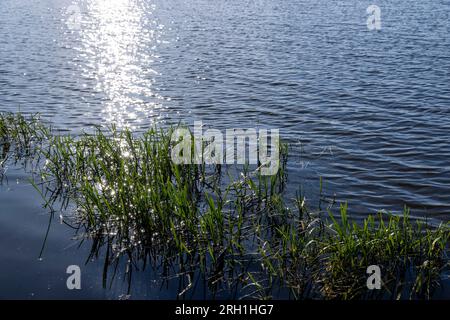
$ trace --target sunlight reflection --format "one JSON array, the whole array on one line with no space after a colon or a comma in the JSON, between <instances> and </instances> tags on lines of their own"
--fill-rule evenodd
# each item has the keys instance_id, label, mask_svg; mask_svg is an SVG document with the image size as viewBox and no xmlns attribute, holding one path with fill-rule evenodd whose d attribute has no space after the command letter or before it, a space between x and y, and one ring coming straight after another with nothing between
<instances>
[{"instance_id":1,"label":"sunlight reflection","mask_svg":"<svg viewBox=\"0 0 450 320\"><path fill-rule=\"evenodd\" d=\"M153 6L146 1L130 0L93 0L87 2L86 13L86 21L80 33L82 47L80 53L87 64L83 70L84 76L95 80L94 90L102 95L103 116L106 121L116 123L119 127L128 126L132 127L144 119L155 117L155 109L161 108L162 97L157 94L153 88L157 71L152 68L153 61L158 58L155 51L162 33L163 26L159 25L156 20L152 18Z\"/></svg>"}]
</instances>

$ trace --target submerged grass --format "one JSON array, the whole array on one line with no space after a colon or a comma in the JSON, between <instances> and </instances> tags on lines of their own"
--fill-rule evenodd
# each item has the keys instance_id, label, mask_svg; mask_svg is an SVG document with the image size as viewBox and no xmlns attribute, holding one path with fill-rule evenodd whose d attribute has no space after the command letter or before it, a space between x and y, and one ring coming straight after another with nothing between
<instances>
[{"instance_id":1,"label":"submerged grass","mask_svg":"<svg viewBox=\"0 0 450 320\"><path fill-rule=\"evenodd\" d=\"M53 210L57 203L61 206L60 210L71 210L70 223L83 233L83 237L91 239L92 247L90 259L104 253L104 285L114 277L120 261L125 257L129 261L128 273L131 278L131 269L150 265L168 278L184 278L178 294L183 297L195 289L194 275L203 278L213 298L217 292L226 292L227 297L275 298L279 297L348 299L365 298L431 298L446 263L449 232L448 225L432 227L410 218L407 209L402 217L387 215L370 216L358 224L349 220L346 205L341 205L338 217L334 216L331 208L315 212L308 209L303 196L297 196L289 207L283 194L286 184L287 145L280 144L281 166L276 175L269 177L261 175L259 168L201 164L177 165L172 162L170 156L174 142L171 138L172 129L162 130L152 129L137 137L128 130L119 130L113 126L105 130L100 128L93 134L84 134L77 137L52 133L36 116L26 119L22 115L0 114L0 139L3 165L12 153L16 159L32 157L34 184L45 199L45 205ZM371 265L380 265L383 277L383 290L368 291L366 268ZM107 276L112 268L114 274Z\"/></svg>"},{"instance_id":2,"label":"submerged grass","mask_svg":"<svg viewBox=\"0 0 450 320\"><path fill-rule=\"evenodd\" d=\"M33 115L26 119L22 114L16 114L8 113L6 114L0 113L0 166L1 168L11 155L15 161L22 159L28 159L36 154L35 148L43 142L48 140L51 132L50 128L42 124L38 115Z\"/></svg>"}]
</instances>

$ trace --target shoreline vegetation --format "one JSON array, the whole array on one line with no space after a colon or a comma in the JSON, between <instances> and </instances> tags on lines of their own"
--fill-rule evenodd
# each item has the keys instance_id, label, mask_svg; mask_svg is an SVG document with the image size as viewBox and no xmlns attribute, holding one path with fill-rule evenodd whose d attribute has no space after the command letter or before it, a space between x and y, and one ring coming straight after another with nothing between
<instances>
[{"instance_id":1,"label":"shoreline vegetation","mask_svg":"<svg viewBox=\"0 0 450 320\"><path fill-rule=\"evenodd\" d=\"M292 200L284 196L287 178L288 145L279 144L280 168L275 176L262 176L257 167L232 165L174 164L169 156L174 142L170 140L172 129L152 129L140 135L111 126L77 136L61 135L39 120L39 115L25 116L21 114L0 113L0 176L8 163L24 166L31 177L30 181L42 196L44 206L52 214L57 211L65 212L64 221L93 243L90 258L103 257L103 284L106 288L120 270L121 261L128 261L127 274L131 280L131 270L150 268L164 277L180 279L179 291L173 297L188 298L202 281L213 299L217 297L267 299L414 299L431 298L448 266L449 224L433 226L410 217L406 207L402 216L380 213L369 216L360 223L355 222L347 215L347 204L340 204L337 215L331 208L310 210L301 192ZM381 268L382 286L380 290L368 290L366 269L374 264Z\"/></svg>"}]
</instances>

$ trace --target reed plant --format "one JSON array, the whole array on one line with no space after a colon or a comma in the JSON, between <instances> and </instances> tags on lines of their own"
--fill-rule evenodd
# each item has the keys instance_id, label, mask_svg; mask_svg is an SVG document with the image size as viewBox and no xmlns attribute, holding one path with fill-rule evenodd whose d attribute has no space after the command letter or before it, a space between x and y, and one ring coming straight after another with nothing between
<instances>
[{"instance_id":1,"label":"reed plant","mask_svg":"<svg viewBox=\"0 0 450 320\"><path fill-rule=\"evenodd\" d=\"M271 298L282 296L298 299L307 298L351 299L372 298L431 298L446 266L449 234L448 225L432 226L411 218L406 208L402 216L379 214L370 216L358 223L350 219L347 206L343 203L337 213L334 207L309 209L303 195L291 200L286 199L288 144L280 144L281 167L275 176L262 176L258 167L244 166L193 164L175 164L170 157L175 141L171 140L173 128L159 129L153 128L139 135L125 129L121 130L112 126L76 136L58 134L42 123L36 115L26 118L20 114L0 114L0 139L3 165L13 153L16 159L26 158L33 163L32 182L43 197L45 206L52 210L64 211L69 224L90 241L92 248L89 259L104 256L104 285L113 280L121 259L127 259L130 270L150 265L155 270L161 270L161 277L185 277L190 280L178 293L185 296L193 288L193 275L202 275L211 291L221 290L233 293L232 297ZM369 291L366 285L366 268L371 265L379 265L383 273L383 290Z\"/></svg>"}]
</instances>

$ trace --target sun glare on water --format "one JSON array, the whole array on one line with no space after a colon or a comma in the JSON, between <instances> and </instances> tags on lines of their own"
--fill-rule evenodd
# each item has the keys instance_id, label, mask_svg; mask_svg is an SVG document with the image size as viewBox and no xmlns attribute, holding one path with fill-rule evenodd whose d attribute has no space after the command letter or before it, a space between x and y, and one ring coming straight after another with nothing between
<instances>
[{"instance_id":1,"label":"sun glare on water","mask_svg":"<svg viewBox=\"0 0 450 320\"><path fill-rule=\"evenodd\" d=\"M102 95L103 117L108 123L114 123L120 127L132 126L146 118L153 118L156 114L155 110L162 107L162 97L154 91L155 76L159 73L153 69L153 62L158 58L155 52L164 27L153 18L152 12L155 8L145 2L133 0L92 0L87 3L83 17L83 23L80 32L81 47L79 49L79 55L86 64L82 68L84 77L95 80L94 91Z\"/></svg>"}]
</instances>

